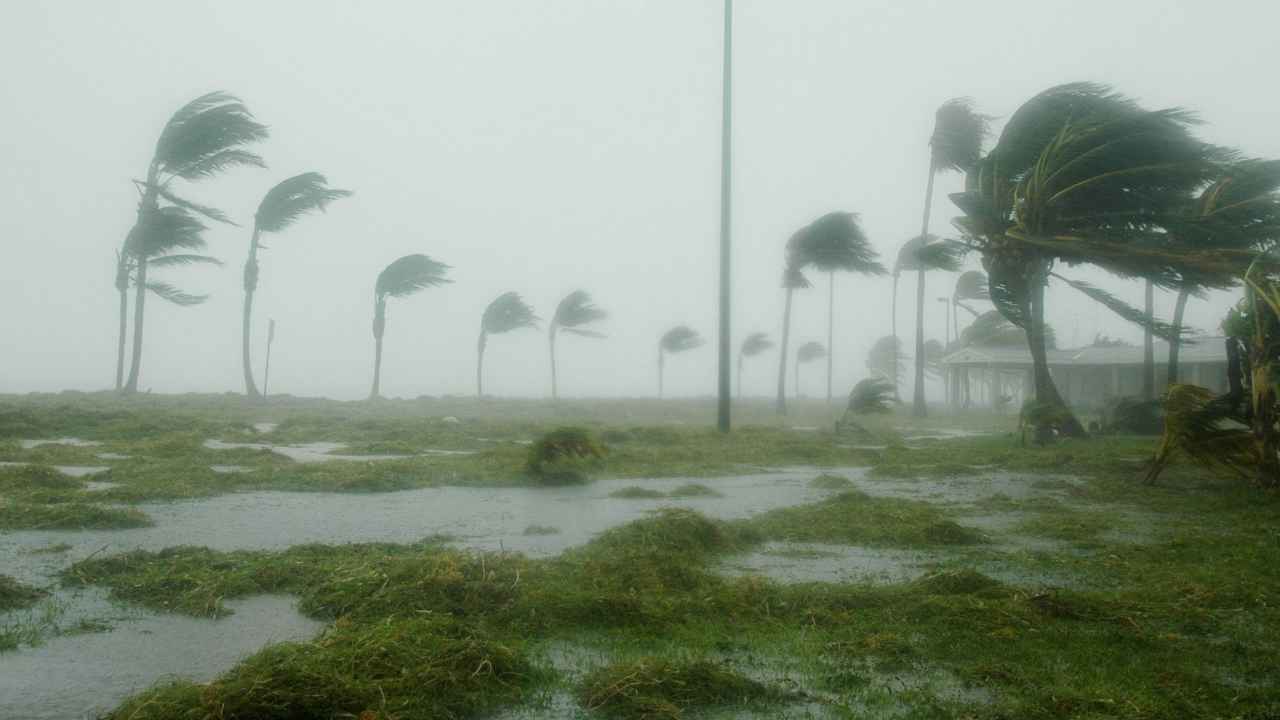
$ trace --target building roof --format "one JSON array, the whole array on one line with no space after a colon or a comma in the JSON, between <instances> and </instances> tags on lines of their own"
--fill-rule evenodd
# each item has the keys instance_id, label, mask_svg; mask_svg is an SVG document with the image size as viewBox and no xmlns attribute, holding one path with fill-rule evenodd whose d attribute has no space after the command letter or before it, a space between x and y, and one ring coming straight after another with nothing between
<instances>
[{"instance_id":1,"label":"building roof","mask_svg":"<svg viewBox=\"0 0 1280 720\"><path fill-rule=\"evenodd\" d=\"M1080 367L1138 365L1143 364L1143 348L1139 346L1114 346L1102 347L1091 346L1082 348L1047 350L1047 358L1049 366L1075 366ZM1031 354L1025 346L1003 346L993 347L971 346L959 349L943 357L941 361L942 365L961 366L1029 367L1032 363ZM1179 352L1180 363L1226 363L1225 338L1218 336L1198 336L1184 341ZM1155 365L1167 364L1169 347L1167 342L1156 340L1154 344Z\"/></svg>"}]
</instances>

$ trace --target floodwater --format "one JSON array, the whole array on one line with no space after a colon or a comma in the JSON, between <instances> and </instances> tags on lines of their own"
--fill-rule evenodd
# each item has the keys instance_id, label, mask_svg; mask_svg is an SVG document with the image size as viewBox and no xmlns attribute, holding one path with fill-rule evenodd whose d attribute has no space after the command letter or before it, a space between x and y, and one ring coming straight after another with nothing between
<instances>
[{"instance_id":1,"label":"floodwater","mask_svg":"<svg viewBox=\"0 0 1280 720\"><path fill-rule=\"evenodd\" d=\"M204 442L204 448L215 450L245 449L268 450L299 463L313 463L342 460L351 461L369 461L399 459L412 456L391 454L371 454L365 455L343 454L337 452L345 447L344 443L328 442L316 442L299 444L281 445L262 443L241 443L225 442L211 439ZM435 456L462 455L473 455L474 451L433 449L419 450L418 455Z\"/></svg>"},{"instance_id":2,"label":"floodwater","mask_svg":"<svg viewBox=\"0 0 1280 720\"><path fill-rule=\"evenodd\" d=\"M187 545L204 546L223 551L245 549L277 550L304 543L411 542L442 533L458 547L489 551L515 551L544 558L585 543L603 531L640 518L661 507L684 507L720 519L743 518L780 507L816 502L837 492L809 487L815 468L791 468L737 477L603 480L586 485L548 488L436 487L375 494L256 492L137 505L155 521L154 527L97 531L23 531L0 534L0 569L22 581L56 590L46 603L63 604L63 629L83 620L108 622L108 632L54 635L41 646L0 654L0 718L83 718L115 705L121 698L171 676L207 680L268 643L312 637L322 626L299 615L289 598L259 597L229 603L236 613L218 620L165 615L111 604L96 587L73 592L56 588L57 574L71 563L87 557ZM899 582L917 577L942 556L921 552L813 544L777 543L723 562L723 572L763 574L785 582L810 581ZM928 500L961 507L998 494L1016 498L1032 494L1057 496L1070 487L1070 482L1033 484L1024 476L996 472L977 477L934 479L867 478L864 468L822 472L842 476L869 494ZM693 481L712 487L721 496L644 499L610 498L610 493L633 484L666 493ZM290 456L301 462L330 460L336 444L320 443L303 446L246 445L274 450L306 448ZM54 545L66 545L65 553L32 553ZM555 532L525 534L530 526L554 528ZM0 623L13 622L17 613L9 613ZM210 447L246 446L219 443Z\"/></svg>"}]
</instances>

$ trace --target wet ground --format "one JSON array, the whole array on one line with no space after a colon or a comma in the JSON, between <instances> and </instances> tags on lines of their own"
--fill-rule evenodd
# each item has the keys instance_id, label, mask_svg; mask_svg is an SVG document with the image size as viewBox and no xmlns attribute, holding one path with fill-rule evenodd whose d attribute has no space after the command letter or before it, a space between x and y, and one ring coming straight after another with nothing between
<instances>
[{"instance_id":1,"label":"wet ground","mask_svg":"<svg viewBox=\"0 0 1280 720\"><path fill-rule=\"evenodd\" d=\"M0 568L23 582L56 590L33 610L0 615L0 627L43 622L55 629L42 645L0 654L0 718L82 718L115 705L122 698L169 676L209 679L267 643L311 637L321 626L299 615L289 598L259 597L229 604L236 612L223 620L196 619L115 606L92 588L74 593L56 589L56 575L72 563L90 556L195 544L219 550L278 549L305 543L410 542L438 534L449 535L458 547L551 556L661 507L687 507L720 519L742 518L780 507L816 502L838 491L811 488L816 468L792 468L745 476L697 480L719 493L713 497L613 498L610 493L635 485L665 493L694 481L688 478L605 480L586 485L554 488L494 488L440 487L376 494L253 492L182 501L138 504L155 522L154 527L103 531L25 531L0 534ZM1009 533L1025 514L981 509L992 498L1016 501L1034 497L1067 501L1074 481L1035 482L1025 476L1002 473L946 479L869 478L863 468L822 472L839 475L869 494L929 501L950 507L960 522L1000 534L1008 552L1056 548L1050 540L1040 548ZM771 543L754 552L725 559L723 572L761 574L783 581L898 582L909 580L952 558L947 553L798 543ZM208 443L207 447L265 447L302 463L338 459L335 443L288 445ZM1041 582L1013 565L989 559L978 569L1011 582ZM563 698L549 698L543 713L519 713L511 717L553 717ZM378 456L351 456L362 461Z\"/></svg>"}]
</instances>

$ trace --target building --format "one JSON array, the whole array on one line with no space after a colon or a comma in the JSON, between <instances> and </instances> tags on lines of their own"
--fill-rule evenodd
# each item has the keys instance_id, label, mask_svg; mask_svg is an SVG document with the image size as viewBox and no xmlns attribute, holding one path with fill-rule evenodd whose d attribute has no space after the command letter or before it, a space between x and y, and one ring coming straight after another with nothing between
<instances>
[{"instance_id":1,"label":"building","mask_svg":"<svg viewBox=\"0 0 1280 720\"><path fill-rule=\"evenodd\" d=\"M1031 355L1025 346L969 346L952 352L941 359L949 403L955 406L973 405L1017 409L1033 394ZM1142 391L1143 348L1139 346L1090 346L1085 348L1048 350L1047 357L1051 376L1068 405L1080 409L1098 409L1114 398L1140 395ZM1227 389L1225 337L1199 337L1184 342L1179 352L1179 381L1208 388L1216 393L1225 393ZM1167 383L1168 343L1157 340L1154 344L1156 387L1159 393Z\"/></svg>"}]
</instances>

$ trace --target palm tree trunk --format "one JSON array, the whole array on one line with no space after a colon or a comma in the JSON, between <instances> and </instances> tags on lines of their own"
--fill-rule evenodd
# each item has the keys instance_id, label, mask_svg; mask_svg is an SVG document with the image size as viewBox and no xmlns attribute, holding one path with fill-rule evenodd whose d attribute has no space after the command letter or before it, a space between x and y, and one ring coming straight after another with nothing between
<instances>
[{"instance_id":1,"label":"palm tree trunk","mask_svg":"<svg viewBox=\"0 0 1280 720\"><path fill-rule=\"evenodd\" d=\"M776 412L780 415L786 415L787 411L786 404L785 381L787 358L787 350L789 342L790 324L794 288L787 287L784 315L784 319L779 358L779 369L777 387Z\"/></svg>"},{"instance_id":2,"label":"palm tree trunk","mask_svg":"<svg viewBox=\"0 0 1280 720\"><path fill-rule=\"evenodd\" d=\"M117 361L115 379L115 388L118 392L123 387L124 363L128 324L128 291L127 286L118 290L119 296L119 325L117 349Z\"/></svg>"},{"instance_id":3,"label":"palm tree trunk","mask_svg":"<svg viewBox=\"0 0 1280 720\"><path fill-rule=\"evenodd\" d=\"M829 272L829 292L827 354L827 379L826 398L828 405L832 402L833 334L834 292L834 272Z\"/></svg>"},{"instance_id":4,"label":"palm tree trunk","mask_svg":"<svg viewBox=\"0 0 1280 720\"><path fill-rule=\"evenodd\" d=\"M924 331L923 327L925 288L925 271L922 266L918 271L916 320L915 365L913 396L913 417L926 417L927 411L924 390ZM931 153L922 223L921 242L926 243L929 229L934 183L937 167Z\"/></svg>"},{"instance_id":5,"label":"palm tree trunk","mask_svg":"<svg viewBox=\"0 0 1280 720\"><path fill-rule=\"evenodd\" d=\"M1178 382L1179 368L1179 358L1181 342L1181 335L1185 309L1190 293L1186 287L1180 289L1177 298L1172 323L1173 335L1169 344L1169 353L1167 373L1167 385L1172 386Z\"/></svg>"},{"instance_id":6,"label":"palm tree trunk","mask_svg":"<svg viewBox=\"0 0 1280 720\"><path fill-rule=\"evenodd\" d=\"M254 380L252 368L250 347L251 343L252 311L254 294L258 283L258 269L257 255L259 240L259 232L256 225L251 238L249 254L244 267L243 274L244 298L242 320L242 366L244 378L246 396L252 399L257 399L261 397Z\"/></svg>"},{"instance_id":7,"label":"palm tree trunk","mask_svg":"<svg viewBox=\"0 0 1280 720\"><path fill-rule=\"evenodd\" d=\"M717 389L718 393L717 414L717 427L720 433L729 433L731 424L730 387L731 301L730 293L731 271L731 211L732 147L732 75L733 5L732 0L724 0L722 91L722 136L720 246L719 283L718 364Z\"/></svg>"},{"instance_id":8,"label":"palm tree trunk","mask_svg":"<svg viewBox=\"0 0 1280 720\"><path fill-rule=\"evenodd\" d=\"M798 357L794 367L794 395L797 400L800 398L800 387L799 383L800 377L800 362Z\"/></svg>"},{"instance_id":9,"label":"palm tree trunk","mask_svg":"<svg viewBox=\"0 0 1280 720\"><path fill-rule=\"evenodd\" d=\"M274 319L269 322L269 330L266 348L266 353L264 371L264 382L262 390L264 401L268 394L268 390L270 363L273 339L274 339Z\"/></svg>"},{"instance_id":10,"label":"palm tree trunk","mask_svg":"<svg viewBox=\"0 0 1280 720\"><path fill-rule=\"evenodd\" d=\"M659 348L658 357L658 398L662 400L664 393L664 354L661 348Z\"/></svg>"},{"instance_id":11,"label":"palm tree trunk","mask_svg":"<svg viewBox=\"0 0 1280 720\"><path fill-rule=\"evenodd\" d=\"M551 391L553 400L558 400L557 377L556 354L556 326L552 324L549 331L549 345L551 376Z\"/></svg>"},{"instance_id":12,"label":"palm tree trunk","mask_svg":"<svg viewBox=\"0 0 1280 720\"><path fill-rule=\"evenodd\" d=\"M373 323L373 335L375 339L375 348L374 371L372 387L369 399L374 401L380 397L380 373L383 349L383 337L385 329L385 300L375 299L375 315Z\"/></svg>"},{"instance_id":13,"label":"palm tree trunk","mask_svg":"<svg viewBox=\"0 0 1280 720\"><path fill-rule=\"evenodd\" d=\"M486 333L481 331L478 342L477 370L476 371L477 395L478 399L483 399L483 363L486 344Z\"/></svg>"},{"instance_id":14,"label":"palm tree trunk","mask_svg":"<svg viewBox=\"0 0 1280 720\"><path fill-rule=\"evenodd\" d=\"M1145 283L1144 303L1144 317L1148 325L1144 330L1143 359L1142 396L1144 400L1152 400L1155 396L1155 374L1153 336L1149 326L1152 321L1154 316L1153 299L1153 282L1148 279Z\"/></svg>"},{"instance_id":15,"label":"palm tree trunk","mask_svg":"<svg viewBox=\"0 0 1280 720\"><path fill-rule=\"evenodd\" d=\"M895 402L900 402L899 377L899 368L898 359L899 351L897 329L897 318L896 309L899 272L895 269L892 280L891 321L891 333L893 340L892 377Z\"/></svg>"},{"instance_id":16,"label":"palm tree trunk","mask_svg":"<svg viewBox=\"0 0 1280 720\"><path fill-rule=\"evenodd\" d=\"M740 352L737 362L737 375L736 379L737 383L737 388L736 395L738 400L741 400L742 396L742 379L743 357Z\"/></svg>"},{"instance_id":17,"label":"palm tree trunk","mask_svg":"<svg viewBox=\"0 0 1280 720\"><path fill-rule=\"evenodd\" d=\"M1054 408L1059 419L1057 423L1058 429L1064 436L1081 437L1085 435L1084 429L1060 395L1049 371L1044 331L1044 300L1046 283L1045 273L1041 272L1029 279L1029 320L1026 332L1030 351L1033 358L1033 377L1037 404ZM1036 432L1045 432L1048 428L1038 428Z\"/></svg>"},{"instance_id":18,"label":"palm tree trunk","mask_svg":"<svg viewBox=\"0 0 1280 720\"><path fill-rule=\"evenodd\" d=\"M148 262L145 255L140 254L137 260L134 318L134 327L131 365L129 375L123 391L129 394L137 392L139 382L141 357L143 344L144 312Z\"/></svg>"}]
</instances>

